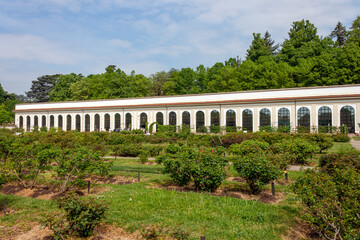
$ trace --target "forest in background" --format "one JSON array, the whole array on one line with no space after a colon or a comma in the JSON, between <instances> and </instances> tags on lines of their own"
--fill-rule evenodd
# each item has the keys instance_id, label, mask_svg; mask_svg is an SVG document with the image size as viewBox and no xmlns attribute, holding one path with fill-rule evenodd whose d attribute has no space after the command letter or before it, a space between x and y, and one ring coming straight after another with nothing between
<instances>
[{"instance_id":1,"label":"forest in background","mask_svg":"<svg viewBox=\"0 0 360 240\"><path fill-rule=\"evenodd\" d=\"M0 123L13 122L12 110L17 102L38 102L106 99L189 94L251 90L333 85L354 84L360 84L360 15L353 22L348 30L340 21L328 36L324 37L318 35L316 26L307 20L294 21L284 42L276 44L271 38L271 34L267 31L263 36L259 33L253 33L253 39L244 60L238 58L231 58L224 62L215 63L212 67L198 66L194 69L190 68L174 69L153 73L149 77L133 72L127 74L115 65L109 65L103 73L85 76L80 73L58 74L41 76L32 82L31 90L26 92L26 96L21 95L9 94L0 86Z\"/></svg>"}]
</instances>

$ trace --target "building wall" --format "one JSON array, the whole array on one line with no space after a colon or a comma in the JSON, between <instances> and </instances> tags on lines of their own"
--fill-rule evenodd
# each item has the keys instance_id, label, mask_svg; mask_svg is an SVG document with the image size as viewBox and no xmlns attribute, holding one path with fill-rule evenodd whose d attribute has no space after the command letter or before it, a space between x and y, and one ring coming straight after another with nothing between
<instances>
[{"instance_id":1,"label":"building wall","mask_svg":"<svg viewBox=\"0 0 360 240\"><path fill-rule=\"evenodd\" d=\"M58 116L63 116L63 129L66 130L67 126L67 115L71 115L71 130L76 129L76 115L79 115L81 120L81 131L85 131L85 115L89 114L90 118L90 131L98 130L105 131L104 122L106 113L110 115L110 130L114 129L114 124L115 114L119 112L121 121L120 126L121 130L125 128L125 115L129 112L132 116L131 125L132 129L139 129L140 125L140 113L146 113L149 124L156 121L156 113L161 111L164 115L164 124L169 124L169 113L173 111L177 114L177 125L182 125L182 113L187 110L190 114L190 126L192 131L196 131L196 113L201 110L205 115L205 126L210 127L210 115L213 110L217 110L220 114L220 126L225 127L226 123L226 111L233 110L236 114L235 121L237 127L242 128L243 124L242 112L246 109L252 110L253 116L253 131L258 131L260 124L260 113L261 109L266 108L270 110L271 114L271 126L277 127L279 122L278 115L278 111L282 108L287 108L290 113L290 125L293 130L298 126L298 110L303 107L310 109L310 126L316 128L319 120L318 112L321 107L325 106L331 109L332 117L331 121L333 126L340 126L341 122L340 116L341 109L345 106L351 106L355 112L355 131L359 131L360 111L360 85L347 85L343 86L271 90L210 94L163 97L144 98L90 101L74 102L41 103L27 104L17 104L15 110L15 124L20 127L20 118L23 117L23 126L26 130L28 115L30 118L30 130L34 128L34 122L35 116L38 116L38 126L42 128L42 116L46 116L46 127L50 128L50 115L54 116L54 127L59 127ZM100 117L100 125L99 129L95 129L94 121L97 113Z\"/></svg>"}]
</instances>

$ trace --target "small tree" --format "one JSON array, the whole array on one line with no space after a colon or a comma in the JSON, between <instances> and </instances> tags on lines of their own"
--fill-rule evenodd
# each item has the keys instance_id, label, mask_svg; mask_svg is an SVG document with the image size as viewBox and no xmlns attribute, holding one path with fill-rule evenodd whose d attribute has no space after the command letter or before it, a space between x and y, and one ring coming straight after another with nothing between
<instances>
[{"instance_id":1,"label":"small tree","mask_svg":"<svg viewBox=\"0 0 360 240\"><path fill-rule=\"evenodd\" d=\"M261 141L257 140L246 140L239 144L235 144L231 145L229 149L230 153L232 153L238 155L245 155L253 153L259 153L265 151L269 146L270 145L266 142Z\"/></svg>"},{"instance_id":2,"label":"small tree","mask_svg":"<svg viewBox=\"0 0 360 240\"><path fill-rule=\"evenodd\" d=\"M73 149L65 149L61 152L56 160L56 165L54 169L58 179L62 184L60 189L61 193L65 191L69 182L73 183L76 181L80 181L86 177L90 174L97 171L99 174L104 175L108 174L109 169L111 166L111 162L107 163L100 157L100 152L95 152L85 147L80 146Z\"/></svg>"},{"instance_id":3,"label":"small tree","mask_svg":"<svg viewBox=\"0 0 360 240\"><path fill-rule=\"evenodd\" d=\"M274 180L278 177L281 172L280 168L273 164L268 160L266 156L262 154L251 154L246 156L241 157L234 163L234 167L239 174L239 176L245 179L249 187L252 194L259 194L263 186L270 183L270 181Z\"/></svg>"},{"instance_id":4,"label":"small tree","mask_svg":"<svg viewBox=\"0 0 360 240\"><path fill-rule=\"evenodd\" d=\"M64 239L71 236L87 237L91 235L96 226L100 224L105 214L108 209L108 206L106 202L102 200L97 200L93 198L86 198L77 196L74 193L58 199L57 202L59 208L65 211L65 215L60 218L56 215L53 214L43 221L43 225L50 228L54 232L52 236L56 239Z\"/></svg>"}]
</instances>

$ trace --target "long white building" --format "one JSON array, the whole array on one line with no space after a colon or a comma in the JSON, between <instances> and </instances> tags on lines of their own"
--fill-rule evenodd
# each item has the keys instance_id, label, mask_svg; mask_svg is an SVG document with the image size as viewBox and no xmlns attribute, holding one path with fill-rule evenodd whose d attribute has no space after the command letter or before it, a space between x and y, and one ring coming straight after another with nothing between
<instances>
[{"instance_id":1,"label":"long white building","mask_svg":"<svg viewBox=\"0 0 360 240\"><path fill-rule=\"evenodd\" d=\"M201 130L211 126L234 127L249 131L257 131L263 127L270 126L274 127L283 126L289 126L293 129L300 127L315 129L320 126L328 127L346 125L350 132L358 132L360 116L360 85L344 85L340 86L313 87L285 89L248 91L186 95L103 100L56 102L17 104L15 108L15 124L30 132L34 127L61 128L65 130L92 131L107 131L115 129L139 129L144 128L146 123L150 124L156 122L162 125L189 125L193 132Z\"/></svg>"}]
</instances>

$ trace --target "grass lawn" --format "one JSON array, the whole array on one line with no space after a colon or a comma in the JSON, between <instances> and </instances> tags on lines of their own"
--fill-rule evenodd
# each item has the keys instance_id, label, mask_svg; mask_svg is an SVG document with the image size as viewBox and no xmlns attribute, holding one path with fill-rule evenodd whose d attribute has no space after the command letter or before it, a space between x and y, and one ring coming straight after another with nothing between
<instances>
[{"instance_id":1,"label":"grass lawn","mask_svg":"<svg viewBox=\"0 0 360 240\"><path fill-rule=\"evenodd\" d=\"M107 218L107 222L111 223L115 223L129 230L136 230L142 225L156 224L166 228L172 228L179 226L191 232L191 239L199 239L199 235L204 235L209 239L281 239L281 235L286 234L287 229L294 223L294 216L298 214L296 207L287 205L273 205L252 201L241 200L229 197L216 197L206 193L184 192L180 192L156 189L146 188L147 183L137 183L132 185L112 186L112 191L106 192L103 196L111 203L111 209Z\"/></svg>"},{"instance_id":2,"label":"grass lawn","mask_svg":"<svg viewBox=\"0 0 360 240\"><path fill-rule=\"evenodd\" d=\"M360 141L360 137L356 136L354 136L353 139L357 141Z\"/></svg>"},{"instance_id":3,"label":"grass lawn","mask_svg":"<svg viewBox=\"0 0 360 240\"><path fill-rule=\"evenodd\" d=\"M119 226L131 232L142 229L146 225L157 225L163 228L174 230L178 227L190 233L190 239L198 239L202 234L208 239L280 239L287 234L290 228L296 224L295 219L299 214L299 206L289 197L284 201L277 204L268 204L255 201L250 201L229 197L223 197L213 196L209 193L193 192L183 192L152 188L153 184L170 180L167 175L160 174L162 166L153 165L145 165L134 159L117 159L112 168L112 174L119 175L137 177L137 172L141 171L142 181L126 185L119 185L105 184L110 190L97 195L97 197L104 198L109 202L110 206L105 222ZM6 196L9 208L16 211L6 217L0 218L0 225L9 226L22 224L24 229L27 230L27 222L38 221L46 215L57 210L54 202L50 200L44 200L13 196L0 195L0 203ZM277 186L277 191L285 190L285 186ZM290 178L295 177L292 172L288 174ZM0 234L0 238L5 237ZM228 185L232 183L224 183Z\"/></svg>"},{"instance_id":4,"label":"grass lawn","mask_svg":"<svg viewBox=\"0 0 360 240\"><path fill-rule=\"evenodd\" d=\"M332 147L326 151L328 152L326 153L333 153L345 151L345 152L347 151L351 151L356 149L348 142L334 142Z\"/></svg>"}]
</instances>

